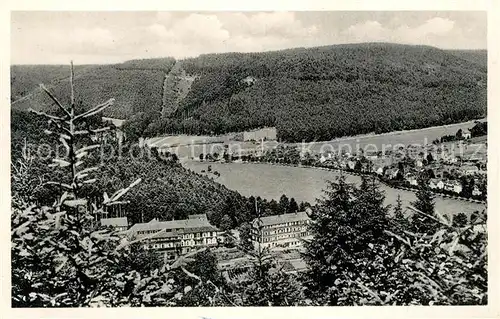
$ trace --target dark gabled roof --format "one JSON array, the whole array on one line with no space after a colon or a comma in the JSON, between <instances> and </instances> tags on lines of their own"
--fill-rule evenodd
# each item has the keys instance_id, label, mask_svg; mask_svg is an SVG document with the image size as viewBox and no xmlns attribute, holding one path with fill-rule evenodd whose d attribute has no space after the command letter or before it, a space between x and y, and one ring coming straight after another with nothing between
<instances>
[{"instance_id":1,"label":"dark gabled roof","mask_svg":"<svg viewBox=\"0 0 500 319\"><path fill-rule=\"evenodd\" d=\"M262 226L266 226L271 225L297 221L308 220L309 218L308 214L304 211L305 212L300 212L288 214L284 214L271 216L262 217L260 218ZM257 226L258 220L259 219L254 219L252 223Z\"/></svg>"},{"instance_id":2,"label":"dark gabled roof","mask_svg":"<svg viewBox=\"0 0 500 319\"><path fill-rule=\"evenodd\" d=\"M154 219L147 223L141 223L135 224L129 229L130 233L136 233L140 231L157 231L166 229L167 230L172 230L187 232L193 232L194 229L199 229L196 231L201 231L201 229L207 229L204 231L217 231L218 229L210 224L207 219L197 218L192 219L179 220L165 221L158 221Z\"/></svg>"}]
</instances>

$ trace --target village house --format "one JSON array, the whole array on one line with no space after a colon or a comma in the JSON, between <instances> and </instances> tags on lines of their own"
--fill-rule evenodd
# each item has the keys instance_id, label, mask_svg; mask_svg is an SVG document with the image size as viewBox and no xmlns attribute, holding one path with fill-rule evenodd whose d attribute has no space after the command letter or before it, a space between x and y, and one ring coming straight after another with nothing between
<instances>
[{"instance_id":1,"label":"village house","mask_svg":"<svg viewBox=\"0 0 500 319\"><path fill-rule=\"evenodd\" d=\"M322 154L320 158L319 159L320 164L321 163L325 163L326 162L328 158L326 157Z\"/></svg>"},{"instance_id":2,"label":"village house","mask_svg":"<svg viewBox=\"0 0 500 319\"><path fill-rule=\"evenodd\" d=\"M372 172L380 176L383 175L384 167L380 165L373 165L372 168Z\"/></svg>"},{"instance_id":3,"label":"village house","mask_svg":"<svg viewBox=\"0 0 500 319\"><path fill-rule=\"evenodd\" d=\"M338 167L342 169L347 169L348 165L347 166L347 161L344 159L342 159L338 161Z\"/></svg>"},{"instance_id":4,"label":"village house","mask_svg":"<svg viewBox=\"0 0 500 319\"><path fill-rule=\"evenodd\" d=\"M444 190L456 193L458 194L462 192L462 187L461 183L455 180L449 180L451 181L446 181L444 184Z\"/></svg>"},{"instance_id":5,"label":"village house","mask_svg":"<svg viewBox=\"0 0 500 319\"><path fill-rule=\"evenodd\" d=\"M172 258L185 254L195 249L203 247L216 246L218 243L219 230L210 224L205 214L199 215L192 215L187 219L183 220L161 221L154 219L147 223L138 223L132 226L128 231L129 238L141 241L145 249L153 250L164 253L167 257Z\"/></svg>"},{"instance_id":6,"label":"village house","mask_svg":"<svg viewBox=\"0 0 500 319\"><path fill-rule=\"evenodd\" d=\"M406 173L405 179L410 185L414 186L418 186L418 183L417 178L414 174L410 173L408 173L407 175Z\"/></svg>"},{"instance_id":7,"label":"village house","mask_svg":"<svg viewBox=\"0 0 500 319\"><path fill-rule=\"evenodd\" d=\"M128 222L127 217L115 217L113 218L101 218L100 221L101 226L108 227L112 227L119 231L124 231L128 229Z\"/></svg>"},{"instance_id":8,"label":"village house","mask_svg":"<svg viewBox=\"0 0 500 319\"><path fill-rule=\"evenodd\" d=\"M472 191L472 195L475 196L481 196L482 194L483 193L479 190L478 186L474 186Z\"/></svg>"},{"instance_id":9,"label":"village house","mask_svg":"<svg viewBox=\"0 0 500 319\"><path fill-rule=\"evenodd\" d=\"M462 184L458 181L454 181L453 184L453 191L458 194L462 192L463 188Z\"/></svg>"},{"instance_id":10,"label":"village house","mask_svg":"<svg viewBox=\"0 0 500 319\"><path fill-rule=\"evenodd\" d=\"M369 172L367 173L371 172L371 162L363 162L361 165L363 173L364 172Z\"/></svg>"},{"instance_id":11,"label":"village house","mask_svg":"<svg viewBox=\"0 0 500 319\"><path fill-rule=\"evenodd\" d=\"M423 161L419 159L416 159L415 162L415 166L419 168L423 167Z\"/></svg>"},{"instance_id":12,"label":"village house","mask_svg":"<svg viewBox=\"0 0 500 319\"><path fill-rule=\"evenodd\" d=\"M436 179L431 179L429 182L429 186L431 189L440 190L444 188L444 184L442 180L435 178Z\"/></svg>"},{"instance_id":13,"label":"village house","mask_svg":"<svg viewBox=\"0 0 500 319\"><path fill-rule=\"evenodd\" d=\"M470 130L466 130L462 132L462 137L465 139L469 139L471 138L471 134Z\"/></svg>"},{"instance_id":14,"label":"village house","mask_svg":"<svg viewBox=\"0 0 500 319\"><path fill-rule=\"evenodd\" d=\"M267 248L272 249L300 247L302 246L302 240L310 238L311 236L308 226L310 219L307 211L294 213L262 217L259 219L255 219L252 223L253 227L252 240L256 249L260 246L260 248Z\"/></svg>"},{"instance_id":15,"label":"village house","mask_svg":"<svg viewBox=\"0 0 500 319\"><path fill-rule=\"evenodd\" d=\"M443 163L448 164L453 164L451 165L458 163L458 158L453 155L449 155L451 156L444 156L443 159Z\"/></svg>"},{"instance_id":16,"label":"village house","mask_svg":"<svg viewBox=\"0 0 500 319\"><path fill-rule=\"evenodd\" d=\"M356 169L355 168L356 162L352 160L348 160L347 163L347 167L352 170Z\"/></svg>"},{"instance_id":17,"label":"village house","mask_svg":"<svg viewBox=\"0 0 500 319\"><path fill-rule=\"evenodd\" d=\"M394 179L398 176L399 170L400 169L392 168L388 168L385 173L385 177L390 179Z\"/></svg>"},{"instance_id":18,"label":"village house","mask_svg":"<svg viewBox=\"0 0 500 319\"><path fill-rule=\"evenodd\" d=\"M464 165L459 168L459 172L463 175L470 176L470 175L474 175L479 173L479 170L477 166L469 165Z\"/></svg>"}]
</instances>

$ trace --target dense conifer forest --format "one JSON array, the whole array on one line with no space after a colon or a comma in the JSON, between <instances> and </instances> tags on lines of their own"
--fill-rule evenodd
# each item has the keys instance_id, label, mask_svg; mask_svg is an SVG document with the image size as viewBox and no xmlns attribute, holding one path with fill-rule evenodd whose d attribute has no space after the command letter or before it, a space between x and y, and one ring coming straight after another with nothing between
<instances>
[{"instance_id":1,"label":"dense conifer forest","mask_svg":"<svg viewBox=\"0 0 500 319\"><path fill-rule=\"evenodd\" d=\"M117 101L115 108L105 111L105 115L129 120L127 128L134 132L133 136L153 136L169 133L216 134L246 130L266 126L277 126L279 138L285 141L299 141L328 140L336 137L374 132L378 133L453 123L484 117L486 113L486 86L487 78L486 51L448 51L426 46L414 46L379 43L368 43L295 49L258 53L238 53L210 54L178 61L169 58L128 61L122 64L80 67L76 70L75 86L80 93L76 98L102 100L108 98L112 92ZM20 100L12 104L15 109L34 107L51 108L50 104L35 88L35 82L54 83L54 91L61 96L66 94L61 78L64 69L51 68L46 77L30 75L44 73L36 67L13 66L12 71L12 97ZM175 64L175 75L165 80ZM162 113L164 107L174 111ZM25 88L34 88L33 92L27 92ZM165 104L174 101L175 107Z\"/></svg>"}]
</instances>

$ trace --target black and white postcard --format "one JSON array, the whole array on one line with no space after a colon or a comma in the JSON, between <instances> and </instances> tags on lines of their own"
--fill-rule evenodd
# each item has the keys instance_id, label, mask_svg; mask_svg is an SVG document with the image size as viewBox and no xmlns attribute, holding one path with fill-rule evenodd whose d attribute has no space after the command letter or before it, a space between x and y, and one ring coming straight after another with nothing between
<instances>
[{"instance_id":1,"label":"black and white postcard","mask_svg":"<svg viewBox=\"0 0 500 319\"><path fill-rule=\"evenodd\" d=\"M498 53L488 39L490 16L487 5L462 9L419 8L395 10L358 7L361 11L331 6L329 10L307 9L184 9L152 8L122 11L118 8L10 10L8 52L5 107L5 134L10 137L10 154L5 153L5 167L10 161L4 194L10 208L4 212L6 250L7 301L14 316L25 308L53 308L30 314L58 316L58 308L71 318L71 308L128 308L128 314L159 316L231 317L336 316L387 314L430 316L442 311L450 316L473 317L497 316L494 270L499 267L494 226L498 173L492 93L499 87L491 84L493 59L498 64Z\"/></svg>"}]
</instances>

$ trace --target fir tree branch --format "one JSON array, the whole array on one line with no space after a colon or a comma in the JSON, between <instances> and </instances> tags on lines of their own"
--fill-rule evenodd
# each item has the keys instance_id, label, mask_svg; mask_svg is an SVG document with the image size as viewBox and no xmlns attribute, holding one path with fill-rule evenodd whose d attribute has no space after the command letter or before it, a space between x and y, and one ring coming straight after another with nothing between
<instances>
[{"instance_id":1,"label":"fir tree branch","mask_svg":"<svg viewBox=\"0 0 500 319\"><path fill-rule=\"evenodd\" d=\"M40 88L49 96L60 109L64 112L66 116L70 117L70 113L69 112L59 101L45 86L44 84L40 84ZM73 69L71 66L71 73Z\"/></svg>"}]
</instances>

